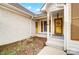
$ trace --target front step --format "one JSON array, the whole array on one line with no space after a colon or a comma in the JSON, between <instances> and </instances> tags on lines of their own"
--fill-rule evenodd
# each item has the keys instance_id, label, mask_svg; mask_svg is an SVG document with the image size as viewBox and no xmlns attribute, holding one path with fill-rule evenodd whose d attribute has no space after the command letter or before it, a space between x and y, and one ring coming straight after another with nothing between
<instances>
[{"instance_id":1,"label":"front step","mask_svg":"<svg viewBox=\"0 0 79 59\"><path fill-rule=\"evenodd\" d=\"M57 38L54 37L52 38L47 39L46 46L37 54L40 55L66 55L66 53L64 51L64 40L60 38L56 37Z\"/></svg>"},{"instance_id":2,"label":"front step","mask_svg":"<svg viewBox=\"0 0 79 59\"><path fill-rule=\"evenodd\" d=\"M60 49L64 49L64 41L60 39L55 38L51 38L47 40L46 45L48 46L55 47Z\"/></svg>"},{"instance_id":3,"label":"front step","mask_svg":"<svg viewBox=\"0 0 79 59\"><path fill-rule=\"evenodd\" d=\"M46 46L37 54L40 55L66 55L66 53L64 51L54 47Z\"/></svg>"}]
</instances>

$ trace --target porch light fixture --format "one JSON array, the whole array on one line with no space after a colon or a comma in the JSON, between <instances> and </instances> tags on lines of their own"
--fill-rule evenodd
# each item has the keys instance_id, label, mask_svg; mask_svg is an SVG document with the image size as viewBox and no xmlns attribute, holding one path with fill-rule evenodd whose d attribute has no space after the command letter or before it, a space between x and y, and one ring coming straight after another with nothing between
<instances>
[{"instance_id":1,"label":"porch light fixture","mask_svg":"<svg viewBox=\"0 0 79 59\"><path fill-rule=\"evenodd\" d=\"M59 13L57 13L57 18L59 18Z\"/></svg>"}]
</instances>

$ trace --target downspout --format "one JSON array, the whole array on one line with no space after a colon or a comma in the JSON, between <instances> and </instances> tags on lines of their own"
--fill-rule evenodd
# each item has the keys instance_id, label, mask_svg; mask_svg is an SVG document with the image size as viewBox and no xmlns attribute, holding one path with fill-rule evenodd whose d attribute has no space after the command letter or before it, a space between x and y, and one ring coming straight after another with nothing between
<instances>
[{"instance_id":1,"label":"downspout","mask_svg":"<svg viewBox=\"0 0 79 59\"><path fill-rule=\"evenodd\" d=\"M32 23L31 25L32 22L31 21L33 20L33 16L32 15L30 22L30 36L32 36L32 30L31 32L32 26L31 27Z\"/></svg>"}]
</instances>

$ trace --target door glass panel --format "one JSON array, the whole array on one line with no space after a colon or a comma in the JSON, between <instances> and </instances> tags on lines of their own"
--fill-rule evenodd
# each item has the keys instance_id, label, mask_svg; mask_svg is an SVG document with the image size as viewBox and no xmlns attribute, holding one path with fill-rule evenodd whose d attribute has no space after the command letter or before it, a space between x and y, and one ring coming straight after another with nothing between
<instances>
[{"instance_id":1,"label":"door glass panel","mask_svg":"<svg viewBox=\"0 0 79 59\"><path fill-rule=\"evenodd\" d=\"M47 21L44 21L44 32L47 32Z\"/></svg>"},{"instance_id":2,"label":"door glass panel","mask_svg":"<svg viewBox=\"0 0 79 59\"><path fill-rule=\"evenodd\" d=\"M38 22L36 22L36 33L38 33Z\"/></svg>"},{"instance_id":3,"label":"door glass panel","mask_svg":"<svg viewBox=\"0 0 79 59\"><path fill-rule=\"evenodd\" d=\"M56 33L61 33L61 27L56 27Z\"/></svg>"}]
</instances>

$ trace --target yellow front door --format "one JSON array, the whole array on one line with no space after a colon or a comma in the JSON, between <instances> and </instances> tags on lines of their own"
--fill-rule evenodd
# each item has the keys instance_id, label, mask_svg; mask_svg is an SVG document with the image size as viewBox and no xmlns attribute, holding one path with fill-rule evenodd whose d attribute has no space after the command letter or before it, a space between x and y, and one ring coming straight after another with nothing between
<instances>
[{"instance_id":1,"label":"yellow front door","mask_svg":"<svg viewBox=\"0 0 79 59\"><path fill-rule=\"evenodd\" d=\"M58 18L54 20L55 24L55 34L58 35L62 35L63 30L62 27L62 18Z\"/></svg>"},{"instance_id":2,"label":"yellow front door","mask_svg":"<svg viewBox=\"0 0 79 59\"><path fill-rule=\"evenodd\" d=\"M38 33L38 22L36 22L36 33Z\"/></svg>"}]
</instances>

